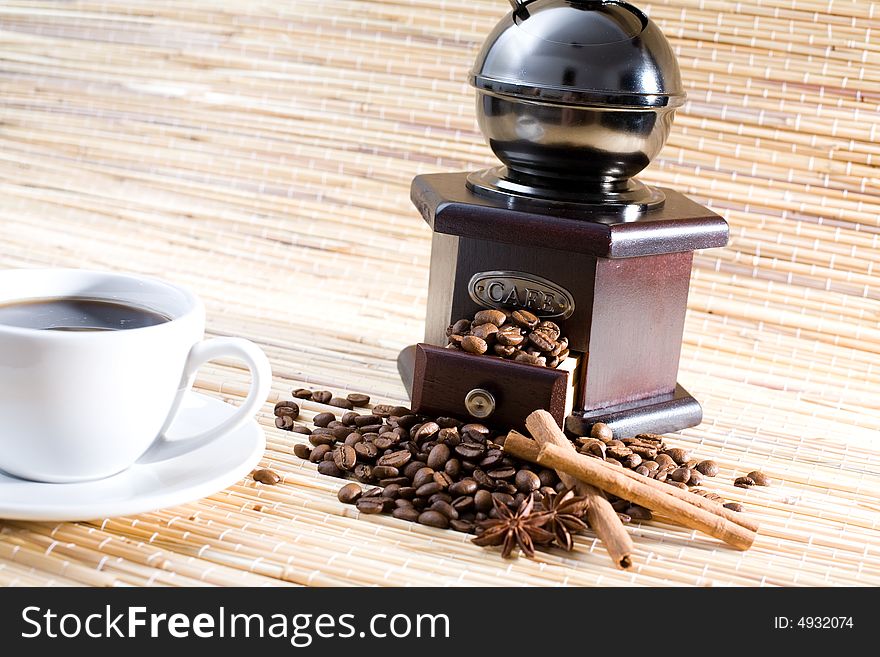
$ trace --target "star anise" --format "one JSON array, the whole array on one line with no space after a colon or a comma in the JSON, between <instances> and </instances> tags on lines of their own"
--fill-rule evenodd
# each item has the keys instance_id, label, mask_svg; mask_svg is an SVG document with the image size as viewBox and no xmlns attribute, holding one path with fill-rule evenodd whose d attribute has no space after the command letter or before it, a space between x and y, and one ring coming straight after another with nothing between
<instances>
[{"instance_id":1,"label":"star anise","mask_svg":"<svg viewBox=\"0 0 880 657\"><path fill-rule=\"evenodd\" d=\"M482 521L477 525L483 529L481 534L472 540L474 544L481 546L502 546L502 557L509 558L516 546L528 557L534 557L536 545L548 544L553 541L554 535L541 527L548 521L548 515L543 513L532 513L535 501L533 493L521 503L516 512L511 511L506 505L495 500L494 504L498 517Z\"/></svg>"},{"instance_id":2,"label":"star anise","mask_svg":"<svg viewBox=\"0 0 880 657\"><path fill-rule=\"evenodd\" d=\"M546 511L541 514L547 516L546 528L553 534L556 545L570 552L573 548L573 534L588 528L583 519L590 501L585 497L575 495L573 489L567 489L560 493L548 493L543 502Z\"/></svg>"}]
</instances>

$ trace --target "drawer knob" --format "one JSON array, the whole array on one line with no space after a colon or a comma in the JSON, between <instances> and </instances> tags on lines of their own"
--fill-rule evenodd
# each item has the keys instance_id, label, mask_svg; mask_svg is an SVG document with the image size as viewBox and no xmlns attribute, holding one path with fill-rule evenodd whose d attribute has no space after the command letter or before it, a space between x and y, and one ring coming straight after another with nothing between
<instances>
[{"instance_id":1,"label":"drawer knob","mask_svg":"<svg viewBox=\"0 0 880 657\"><path fill-rule=\"evenodd\" d=\"M470 415L476 418L481 419L488 417L495 411L496 403L494 396L486 390L481 388L476 388L468 392L465 398L465 406Z\"/></svg>"}]
</instances>

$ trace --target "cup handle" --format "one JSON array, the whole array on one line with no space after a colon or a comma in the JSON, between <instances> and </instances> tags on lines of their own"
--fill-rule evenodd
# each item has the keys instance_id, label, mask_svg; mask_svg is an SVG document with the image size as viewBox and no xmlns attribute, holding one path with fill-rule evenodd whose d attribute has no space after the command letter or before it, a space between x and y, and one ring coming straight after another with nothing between
<instances>
[{"instance_id":1,"label":"cup handle","mask_svg":"<svg viewBox=\"0 0 880 657\"><path fill-rule=\"evenodd\" d=\"M194 345L187 359L180 388L168 417L156 441L137 461L141 464L153 463L173 458L199 448L213 441L223 434L237 428L254 415L266 400L270 391L272 374L270 364L266 356L258 346L248 340L237 338L217 338L204 341ZM215 427L190 437L168 441L165 436L178 414L185 396L191 389L199 369L208 362L222 357L233 357L244 361L251 373L252 381L248 396L233 415Z\"/></svg>"}]
</instances>

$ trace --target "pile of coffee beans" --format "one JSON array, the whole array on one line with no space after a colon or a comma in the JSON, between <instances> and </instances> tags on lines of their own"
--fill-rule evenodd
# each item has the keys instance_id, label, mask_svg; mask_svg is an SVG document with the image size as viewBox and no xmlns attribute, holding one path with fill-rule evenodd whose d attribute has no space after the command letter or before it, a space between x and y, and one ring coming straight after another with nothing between
<instances>
[{"instance_id":1,"label":"pile of coffee beans","mask_svg":"<svg viewBox=\"0 0 880 657\"><path fill-rule=\"evenodd\" d=\"M504 454L501 448L506 436L479 423L465 423L449 417L428 418L416 415L403 406L375 405L368 415L346 410L339 419L333 412L318 413L313 419L314 429L295 424L284 428L308 435L310 446L299 443L294 448L295 455L317 464L318 471L324 475L357 480L340 488L338 498L344 503L355 504L361 513L389 513L395 517L435 527L474 533L478 521L496 516L495 503L502 503L514 511L531 492L540 500L549 493L561 491L563 487L554 471L520 461ZM284 412L290 402L280 402L276 408Z\"/></svg>"},{"instance_id":2,"label":"pile of coffee beans","mask_svg":"<svg viewBox=\"0 0 880 657\"><path fill-rule=\"evenodd\" d=\"M588 456L601 459L615 466L624 467L642 475L700 495L735 511L742 511L742 505L734 502L727 502L718 494L698 487L708 478L715 477L720 469L714 461L693 458L689 450L666 445L664 435L644 433L631 438L615 439L609 426L598 422L592 428L590 437L577 438L576 443L579 452ZM623 512L635 519L650 519L650 512L646 509L641 510L635 509L625 501L612 499L612 506L619 512Z\"/></svg>"},{"instance_id":3,"label":"pile of coffee beans","mask_svg":"<svg viewBox=\"0 0 880 657\"><path fill-rule=\"evenodd\" d=\"M569 354L568 339L561 335L560 327L552 321L542 321L535 315L525 310L479 310L472 320L461 319L447 328L448 348L461 350L473 354L488 354L522 363L552 368L558 367Z\"/></svg>"}]
</instances>

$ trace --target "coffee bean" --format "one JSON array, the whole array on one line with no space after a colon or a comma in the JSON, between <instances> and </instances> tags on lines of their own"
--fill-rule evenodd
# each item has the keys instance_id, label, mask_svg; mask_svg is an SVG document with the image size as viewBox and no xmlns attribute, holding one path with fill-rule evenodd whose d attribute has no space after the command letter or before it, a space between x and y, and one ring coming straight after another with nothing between
<instances>
[{"instance_id":1,"label":"coffee bean","mask_svg":"<svg viewBox=\"0 0 880 657\"><path fill-rule=\"evenodd\" d=\"M317 427L326 428L331 422L335 421L336 417L333 413L326 412L322 412L315 415L313 422Z\"/></svg>"},{"instance_id":2,"label":"coffee bean","mask_svg":"<svg viewBox=\"0 0 880 657\"><path fill-rule=\"evenodd\" d=\"M532 365L540 366L546 364L546 359L542 359L536 356L523 351L519 351L513 358L514 362L517 362Z\"/></svg>"},{"instance_id":3,"label":"coffee bean","mask_svg":"<svg viewBox=\"0 0 880 657\"><path fill-rule=\"evenodd\" d=\"M459 520L450 520L450 528L456 531L466 533L471 533L474 531L475 527L474 523L469 521Z\"/></svg>"},{"instance_id":4,"label":"coffee bean","mask_svg":"<svg viewBox=\"0 0 880 657\"><path fill-rule=\"evenodd\" d=\"M504 455L502 451L497 449L489 449L484 458L478 463L482 469L490 469L502 463Z\"/></svg>"},{"instance_id":5,"label":"coffee bean","mask_svg":"<svg viewBox=\"0 0 880 657\"><path fill-rule=\"evenodd\" d=\"M537 474L541 482L541 487L548 487L552 488L559 481L558 477L554 471L546 468L542 468Z\"/></svg>"},{"instance_id":6,"label":"coffee bean","mask_svg":"<svg viewBox=\"0 0 880 657\"><path fill-rule=\"evenodd\" d=\"M515 476L516 472L515 468L511 467L503 467L487 471L488 476L494 479L508 479Z\"/></svg>"},{"instance_id":7,"label":"coffee bean","mask_svg":"<svg viewBox=\"0 0 880 657\"><path fill-rule=\"evenodd\" d=\"M292 393L293 397L300 399L308 400L312 399L312 391L308 389L303 388L293 389Z\"/></svg>"},{"instance_id":8,"label":"coffee bean","mask_svg":"<svg viewBox=\"0 0 880 657\"><path fill-rule=\"evenodd\" d=\"M433 494L427 498L427 502L428 506L432 505L436 502L441 501L451 503L453 498L448 493L441 491Z\"/></svg>"},{"instance_id":9,"label":"coffee bean","mask_svg":"<svg viewBox=\"0 0 880 657\"><path fill-rule=\"evenodd\" d=\"M686 463L690 458L690 454L688 450L681 448L674 448L665 450L665 454L671 458L676 464L682 465Z\"/></svg>"},{"instance_id":10,"label":"coffee bean","mask_svg":"<svg viewBox=\"0 0 880 657\"><path fill-rule=\"evenodd\" d=\"M462 434L470 434L473 439L478 436L487 437L490 433L489 428L483 424L479 423L467 423L458 428Z\"/></svg>"},{"instance_id":11,"label":"coffee bean","mask_svg":"<svg viewBox=\"0 0 880 657\"><path fill-rule=\"evenodd\" d=\"M762 486L769 486L772 480L763 473L759 471L753 471L748 474L748 478L752 479L755 485Z\"/></svg>"},{"instance_id":12,"label":"coffee bean","mask_svg":"<svg viewBox=\"0 0 880 657\"><path fill-rule=\"evenodd\" d=\"M453 478L449 475L442 471L438 471L433 474L433 481L439 484L444 490L454 483Z\"/></svg>"},{"instance_id":13,"label":"coffee bean","mask_svg":"<svg viewBox=\"0 0 880 657\"><path fill-rule=\"evenodd\" d=\"M743 477L739 477L734 480L734 486L742 488L749 488L754 485L755 485L755 481L750 477L747 476Z\"/></svg>"},{"instance_id":14,"label":"coffee bean","mask_svg":"<svg viewBox=\"0 0 880 657\"><path fill-rule=\"evenodd\" d=\"M353 410L354 406L351 402L344 398L337 397L333 397L327 403L332 406L349 410Z\"/></svg>"},{"instance_id":15,"label":"coffee bean","mask_svg":"<svg viewBox=\"0 0 880 657\"><path fill-rule=\"evenodd\" d=\"M521 310L516 310L512 313L510 318L513 323L521 327L531 330L535 328L539 321L538 317L528 311L520 309Z\"/></svg>"},{"instance_id":16,"label":"coffee bean","mask_svg":"<svg viewBox=\"0 0 880 657\"><path fill-rule=\"evenodd\" d=\"M275 424L276 428L284 430L291 430L295 423L293 417L287 416L279 416L275 418Z\"/></svg>"},{"instance_id":17,"label":"coffee bean","mask_svg":"<svg viewBox=\"0 0 880 657\"><path fill-rule=\"evenodd\" d=\"M632 450L628 447L621 445L614 445L606 448L606 455L619 460L623 460L627 458L633 454Z\"/></svg>"},{"instance_id":18,"label":"coffee bean","mask_svg":"<svg viewBox=\"0 0 880 657\"><path fill-rule=\"evenodd\" d=\"M360 461L369 461L375 459L379 452L378 448L373 443L365 442L355 444L354 447Z\"/></svg>"},{"instance_id":19,"label":"coffee bean","mask_svg":"<svg viewBox=\"0 0 880 657\"><path fill-rule=\"evenodd\" d=\"M338 440L344 440L351 432L351 428L345 426L340 423L337 423L332 429L333 436Z\"/></svg>"},{"instance_id":20,"label":"coffee bean","mask_svg":"<svg viewBox=\"0 0 880 657\"><path fill-rule=\"evenodd\" d=\"M717 463L711 460L706 460L699 462L696 466L696 470L702 474L708 477L714 477L718 474L719 470Z\"/></svg>"},{"instance_id":21,"label":"coffee bean","mask_svg":"<svg viewBox=\"0 0 880 657\"><path fill-rule=\"evenodd\" d=\"M362 489L357 483L349 483L342 487L337 494L339 501L345 504L353 504L362 496Z\"/></svg>"},{"instance_id":22,"label":"coffee bean","mask_svg":"<svg viewBox=\"0 0 880 657\"><path fill-rule=\"evenodd\" d=\"M551 353L551 356L558 357L560 361L567 357L569 350L569 342L567 337L558 337L557 340L556 345Z\"/></svg>"},{"instance_id":23,"label":"coffee bean","mask_svg":"<svg viewBox=\"0 0 880 657\"><path fill-rule=\"evenodd\" d=\"M412 485L417 488L427 483L433 482L434 471L432 468L424 466L424 464L420 464L421 466L412 477Z\"/></svg>"},{"instance_id":24,"label":"coffee bean","mask_svg":"<svg viewBox=\"0 0 880 657\"><path fill-rule=\"evenodd\" d=\"M433 494L441 492L443 486L433 481L422 485L417 487L416 494L419 497L428 497Z\"/></svg>"},{"instance_id":25,"label":"coffee bean","mask_svg":"<svg viewBox=\"0 0 880 657\"><path fill-rule=\"evenodd\" d=\"M507 319L507 315L502 311L494 309L489 309L477 312L474 317L474 325L491 324L495 325L497 327L503 325Z\"/></svg>"},{"instance_id":26,"label":"coffee bean","mask_svg":"<svg viewBox=\"0 0 880 657\"><path fill-rule=\"evenodd\" d=\"M281 480L281 476L279 475L271 469L259 469L254 471L252 475L254 481L267 485L277 485Z\"/></svg>"},{"instance_id":27,"label":"coffee bean","mask_svg":"<svg viewBox=\"0 0 880 657\"><path fill-rule=\"evenodd\" d=\"M312 449L309 458L309 462L317 463L323 461L324 457L327 453L331 452L332 448L326 444L321 444Z\"/></svg>"},{"instance_id":28,"label":"coffee bean","mask_svg":"<svg viewBox=\"0 0 880 657\"><path fill-rule=\"evenodd\" d=\"M495 335L495 338L500 346L509 347L516 347L522 344L525 339L522 330L517 326L511 324L507 324L500 327ZM512 354L513 350L509 352Z\"/></svg>"},{"instance_id":29,"label":"coffee bean","mask_svg":"<svg viewBox=\"0 0 880 657\"><path fill-rule=\"evenodd\" d=\"M476 511L487 512L493 508L493 500L492 493L486 490L478 490L474 495L474 500Z\"/></svg>"},{"instance_id":30,"label":"coffee bean","mask_svg":"<svg viewBox=\"0 0 880 657\"><path fill-rule=\"evenodd\" d=\"M444 515L438 511L434 510L426 510L419 515L417 521L421 524L437 528L444 529L448 528L449 524L449 519Z\"/></svg>"},{"instance_id":31,"label":"coffee bean","mask_svg":"<svg viewBox=\"0 0 880 657\"><path fill-rule=\"evenodd\" d=\"M373 480L372 473L372 467L364 463L360 463L354 467L353 473L358 480L362 482L369 482Z\"/></svg>"},{"instance_id":32,"label":"coffee bean","mask_svg":"<svg viewBox=\"0 0 880 657\"><path fill-rule=\"evenodd\" d=\"M674 481L682 483L685 483L689 481L691 477L691 472L687 467L681 467L674 470L670 473L669 478Z\"/></svg>"},{"instance_id":33,"label":"coffee bean","mask_svg":"<svg viewBox=\"0 0 880 657\"><path fill-rule=\"evenodd\" d=\"M333 394L331 392L324 390L326 391L317 391L312 393L312 400L319 403L325 404L329 402L333 398Z\"/></svg>"},{"instance_id":34,"label":"coffee bean","mask_svg":"<svg viewBox=\"0 0 880 657\"><path fill-rule=\"evenodd\" d=\"M383 489L382 496L387 497L392 499L396 499L398 495L398 492L401 487L400 483L382 483Z\"/></svg>"},{"instance_id":35,"label":"coffee bean","mask_svg":"<svg viewBox=\"0 0 880 657\"><path fill-rule=\"evenodd\" d=\"M395 508L392 512L392 517L410 522L416 522L419 518L421 512L411 506L409 507L401 507Z\"/></svg>"},{"instance_id":36,"label":"coffee bean","mask_svg":"<svg viewBox=\"0 0 880 657\"><path fill-rule=\"evenodd\" d=\"M435 422L426 422L417 429L413 435L413 440L420 442L428 439L437 434L440 429L439 425Z\"/></svg>"},{"instance_id":37,"label":"coffee bean","mask_svg":"<svg viewBox=\"0 0 880 657\"><path fill-rule=\"evenodd\" d=\"M405 485L398 489L398 496L408 500L412 500L416 495L416 488L409 486Z\"/></svg>"},{"instance_id":38,"label":"coffee bean","mask_svg":"<svg viewBox=\"0 0 880 657\"><path fill-rule=\"evenodd\" d=\"M455 453L465 459L473 459L480 458L485 452L485 448L483 445L472 443L461 443L455 447Z\"/></svg>"},{"instance_id":39,"label":"coffee bean","mask_svg":"<svg viewBox=\"0 0 880 657\"><path fill-rule=\"evenodd\" d=\"M450 449L446 444L438 443L430 450L426 463L428 467L437 470L442 469L450 457Z\"/></svg>"},{"instance_id":40,"label":"coffee bean","mask_svg":"<svg viewBox=\"0 0 880 657\"><path fill-rule=\"evenodd\" d=\"M354 420L355 426L359 428L370 425L375 425L377 421L376 417L370 414L371 415L358 415Z\"/></svg>"},{"instance_id":41,"label":"coffee bean","mask_svg":"<svg viewBox=\"0 0 880 657\"><path fill-rule=\"evenodd\" d=\"M395 445L398 441L391 437L387 437L389 434L384 434L383 436L375 438L373 441L373 443L377 449L383 451Z\"/></svg>"},{"instance_id":42,"label":"coffee bean","mask_svg":"<svg viewBox=\"0 0 880 657\"><path fill-rule=\"evenodd\" d=\"M723 507L735 512L742 512L744 509L743 505L737 502L731 502L723 504Z\"/></svg>"},{"instance_id":43,"label":"coffee bean","mask_svg":"<svg viewBox=\"0 0 880 657\"><path fill-rule=\"evenodd\" d=\"M386 466L375 466L372 471L375 478L382 480L395 478L399 476L398 468Z\"/></svg>"},{"instance_id":44,"label":"coffee bean","mask_svg":"<svg viewBox=\"0 0 880 657\"><path fill-rule=\"evenodd\" d=\"M686 483L690 486L700 486L703 482L703 475L697 470L695 469L691 471L690 479Z\"/></svg>"},{"instance_id":45,"label":"coffee bean","mask_svg":"<svg viewBox=\"0 0 880 657\"><path fill-rule=\"evenodd\" d=\"M478 337L469 335L462 338L461 346L464 351L474 354L485 354L488 349L486 341Z\"/></svg>"},{"instance_id":46,"label":"coffee bean","mask_svg":"<svg viewBox=\"0 0 880 657\"><path fill-rule=\"evenodd\" d=\"M649 509L636 505L631 505L623 512L633 520L644 521L652 520L653 516Z\"/></svg>"},{"instance_id":47,"label":"coffee bean","mask_svg":"<svg viewBox=\"0 0 880 657\"><path fill-rule=\"evenodd\" d=\"M384 499L373 496L367 497L363 496L356 501L356 504L358 511L364 514L377 514L381 513L385 510L386 500L387 498Z\"/></svg>"},{"instance_id":48,"label":"coffee bean","mask_svg":"<svg viewBox=\"0 0 880 657\"><path fill-rule=\"evenodd\" d=\"M529 342L534 345L543 352L551 352L555 346L555 342L542 332L537 330L532 332L528 336Z\"/></svg>"},{"instance_id":49,"label":"coffee bean","mask_svg":"<svg viewBox=\"0 0 880 657\"><path fill-rule=\"evenodd\" d=\"M643 465L640 465L634 469L635 472L641 475L645 476L649 476L650 472L648 468Z\"/></svg>"},{"instance_id":50,"label":"coffee bean","mask_svg":"<svg viewBox=\"0 0 880 657\"><path fill-rule=\"evenodd\" d=\"M516 499L510 494L502 492L496 492L492 494L492 499L500 504L503 504L509 507L514 505Z\"/></svg>"},{"instance_id":51,"label":"coffee bean","mask_svg":"<svg viewBox=\"0 0 880 657\"><path fill-rule=\"evenodd\" d=\"M457 497L453 500L452 505L459 514L465 513L471 511L474 507L474 500L473 496L467 495Z\"/></svg>"},{"instance_id":52,"label":"coffee bean","mask_svg":"<svg viewBox=\"0 0 880 657\"><path fill-rule=\"evenodd\" d=\"M665 453L661 453L656 455L653 460L657 463L659 468L668 467L677 464L672 457Z\"/></svg>"},{"instance_id":53,"label":"coffee bean","mask_svg":"<svg viewBox=\"0 0 880 657\"><path fill-rule=\"evenodd\" d=\"M478 326L474 326L471 331L471 335L477 338L479 338L487 342L487 343L494 339L494 335L498 332L498 328L495 324L487 323Z\"/></svg>"},{"instance_id":54,"label":"coffee bean","mask_svg":"<svg viewBox=\"0 0 880 657\"><path fill-rule=\"evenodd\" d=\"M541 485L541 481L538 475L531 471L523 469L516 473L514 482L518 491L525 493L529 493L538 490Z\"/></svg>"},{"instance_id":55,"label":"coffee bean","mask_svg":"<svg viewBox=\"0 0 880 657\"><path fill-rule=\"evenodd\" d=\"M412 454L406 450L400 450L383 455L377 461L377 465L394 467L399 469L408 463L412 459Z\"/></svg>"},{"instance_id":56,"label":"coffee bean","mask_svg":"<svg viewBox=\"0 0 880 657\"><path fill-rule=\"evenodd\" d=\"M312 450L307 445L300 443L296 443L293 448L294 455L301 459L309 459Z\"/></svg>"},{"instance_id":57,"label":"coffee bean","mask_svg":"<svg viewBox=\"0 0 880 657\"><path fill-rule=\"evenodd\" d=\"M439 500L432 503L430 507L431 510L437 511L444 515L448 519L458 519L459 515L458 511L448 501Z\"/></svg>"},{"instance_id":58,"label":"coffee bean","mask_svg":"<svg viewBox=\"0 0 880 657\"><path fill-rule=\"evenodd\" d=\"M447 336L457 335L462 336L470 332L471 326L471 322L465 318L457 321L449 327L447 329Z\"/></svg>"},{"instance_id":59,"label":"coffee bean","mask_svg":"<svg viewBox=\"0 0 880 657\"><path fill-rule=\"evenodd\" d=\"M477 482L471 478L466 478L449 485L449 493L456 496L470 496L477 492L478 486Z\"/></svg>"},{"instance_id":60,"label":"coffee bean","mask_svg":"<svg viewBox=\"0 0 880 657\"><path fill-rule=\"evenodd\" d=\"M494 353L498 356L504 358L511 358L516 352L516 348L512 346L508 346L500 344L495 344L492 348Z\"/></svg>"},{"instance_id":61,"label":"coffee bean","mask_svg":"<svg viewBox=\"0 0 880 657\"><path fill-rule=\"evenodd\" d=\"M608 425L603 422L596 422L590 430L590 436L604 442L614 439L614 433Z\"/></svg>"},{"instance_id":62,"label":"coffee bean","mask_svg":"<svg viewBox=\"0 0 880 657\"><path fill-rule=\"evenodd\" d=\"M368 405L370 401L370 397L368 395L357 393L351 393L347 395L346 399L352 404L356 407L363 407Z\"/></svg>"},{"instance_id":63,"label":"coffee bean","mask_svg":"<svg viewBox=\"0 0 880 657\"><path fill-rule=\"evenodd\" d=\"M643 460L652 460L656 458L658 454L657 449L640 445L630 445L629 448Z\"/></svg>"},{"instance_id":64,"label":"coffee bean","mask_svg":"<svg viewBox=\"0 0 880 657\"><path fill-rule=\"evenodd\" d=\"M293 432L305 435L309 435L313 432L309 428L303 425L296 425L291 429Z\"/></svg>"},{"instance_id":65,"label":"coffee bean","mask_svg":"<svg viewBox=\"0 0 880 657\"><path fill-rule=\"evenodd\" d=\"M353 469L357 461L357 453L354 448L348 445L344 445L336 448L334 455L334 463L340 470L349 471Z\"/></svg>"},{"instance_id":66,"label":"coffee bean","mask_svg":"<svg viewBox=\"0 0 880 657\"><path fill-rule=\"evenodd\" d=\"M383 404L377 404L372 408L371 413L376 416L381 417L388 417L392 415L395 408L393 405Z\"/></svg>"},{"instance_id":67,"label":"coffee bean","mask_svg":"<svg viewBox=\"0 0 880 657\"><path fill-rule=\"evenodd\" d=\"M561 328L555 323L548 320L540 321L535 330L544 334L553 342L559 339L561 334Z\"/></svg>"},{"instance_id":68,"label":"coffee bean","mask_svg":"<svg viewBox=\"0 0 880 657\"><path fill-rule=\"evenodd\" d=\"M353 447L359 443L364 442L364 438L360 433L352 432L345 438L344 443L345 445L349 445Z\"/></svg>"},{"instance_id":69,"label":"coffee bean","mask_svg":"<svg viewBox=\"0 0 880 657\"><path fill-rule=\"evenodd\" d=\"M461 474L462 468L460 459L455 458L451 458L444 466L444 472L454 479L458 479Z\"/></svg>"},{"instance_id":70,"label":"coffee bean","mask_svg":"<svg viewBox=\"0 0 880 657\"><path fill-rule=\"evenodd\" d=\"M336 464L334 460L324 460L318 464L317 469L318 472L323 475L338 478L343 476L343 472Z\"/></svg>"},{"instance_id":71,"label":"coffee bean","mask_svg":"<svg viewBox=\"0 0 880 657\"><path fill-rule=\"evenodd\" d=\"M455 446L460 443L459 429L452 427L447 427L445 428L441 428L437 435L437 442L448 445L451 449Z\"/></svg>"},{"instance_id":72,"label":"coffee bean","mask_svg":"<svg viewBox=\"0 0 880 657\"><path fill-rule=\"evenodd\" d=\"M341 419L341 422L344 426L352 428L356 427L355 420L361 415L356 412L352 411L348 411L344 413Z\"/></svg>"},{"instance_id":73,"label":"coffee bean","mask_svg":"<svg viewBox=\"0 0 880 657\"><path fill-rule=\"evenodd\" d=\"M274 408L274 414L278 417L289 417L294 420L299 416L300 408L294 401L279 401Z\"/></svg>"}]
</instances>

